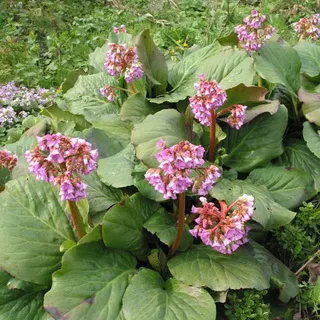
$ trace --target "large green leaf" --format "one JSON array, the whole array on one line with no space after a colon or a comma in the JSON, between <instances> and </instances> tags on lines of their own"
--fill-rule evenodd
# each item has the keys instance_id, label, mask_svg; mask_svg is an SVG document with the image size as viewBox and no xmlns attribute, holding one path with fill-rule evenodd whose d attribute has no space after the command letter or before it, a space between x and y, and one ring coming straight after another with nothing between
<instances>
[{"instance_id":1,"label":"large green leaf","mask_svg":"<svg viewBox=\"0 0 320 320\"><path fill-rule=\"evenodd\" d=\"M301 64L300 59L296 51L282 40L278 39L279 40L269 40L258 52L254 54L255 66L256 70L261 77L274 84L280 84L284 85L293 97L297 99L297 93L300 88L300 74Z\"/></svg>"},{"instance_id":2,"label":"large green leaf","mask_svg":"<svg viewBox=\"0 0 320 320\"><path fill-rule=\"evenodd\" d=\"M308 41L299 41L299 43L293 48L297 51L300 58L302 64L301 69L301 73L304 73L311 77L315 77L319 75L320 73L320 46L314 43L312 43Z\"/></svg>"},{"instance_id":3,"label":"large green leaf","mask_svg":"<svg viewBox=\"0 0 320 320\"><path fill-rule=\"evenodd\" d=\"M264 185L260 186L252 184L250 181L244 181L238 180L230 181L226 179L220 179L210 191L210 195L219 200L225 200L229 205L245 193L253 196L255 200L255 210L252 218L261 224L264 228L269 229L275 228L289 223L294 218L295 214L276 202L273 196Z\"/></svg>"},{"instance_id":4,"label":"large green leaf","mask_svg":"<svg viewBox=\"0 0 320 320\"><path fill-rule=\"evenodd\" d=\"M83 115L87 120L92 119L98 118L102 115L107 114L112 114L119 113L119 107L115 104L108 101L101 95L99 89L106 85L117 85L116 79L105 72L101 72L99 73L90 75L80 76L79 77L74 87L67 92L64 96L67 101L68 109L71 113L79 115Z\"/></svg>"},{"instance_id":5,"label":"large green leaf","mask_svg":"<svg viewBox=\"0 0 320 320\"><path fill-rule=\"evenodd\" d=\"M302 170L306 172L313 177L316 191L319 192L320 190L320 159L313 154L309 149L304 141L298 140L289 140L285 149L285 151L281 158L280 163L288 167L296 168Z\"/></svg>"},{"instance_id":6,"label":"large green leaf","mask_svg":"<svg viewBox=\"0 0 320 320\"><path fill-rule=\"evenodd\" d=\"M167 84L168 73L168 69L165 58L163 54L156 46L153 41L149 30L144 30L137 36L136 40L136 44L138 56L143 65L143 70L147 77L149 90L154 91L155 95L162 94L166 90ZM154 87L154 89L151 88Z\"/></svg>"},{"instance_id":7,"label":"large green leaf","mask_svg":"<svg viewBox=\"0 0 320 320\"><path fill-rule=\"evenodd\" d=\"M135 165L134 161L135 159L134 148L130 143L125 149L114 155L110 157L99 160L98 173L102 181L108 185L118 188L130 186L133 184L133 179L131 174Z\"/></svg>"},{"instance_id":8,"label":"large green leaf","mask_svg":"<svg viewBox=\"0 0 320 320\"><path fill-rule=\"evenodd\" d=\"M112 156L123 150L127 144L126 140L121 139L123 138L117 139L115 138L114 134L109 132L94 128L89 129L85 130L80 134L77 135L84 139L92 144L92 149L98 149L100 159Z\"/></svg>"},{"instance_id":9,"label":"large green leaf","mask_svg":"<svg viewBox=\"0 0 320 320\"><path fill-rule=\"evenodd\" d=\"M123 195L121 191L112 187L103 184L96 173L93 173L87 176L82 176L82 179L88 186L86 190L88 194L87 198L89 203L89 214L91 217L99 212L104 211L108 209L113 205L118 202L122 200Z\"/></svg>"},{"instance_id":10,"label":"large green leaf","mask_svg":"<svg viewBox=\"0 0 320 320\"><path fill-rule=\"evenodd\" d=\"M281 106L276 114L272 115L268 114L261 114L252 121L245 125L239 130L233 129L228 125L223 125L223 131L227 133L227 139L222 141L221 146L225 148L228 155L225 165L241 172L247 172L259 166L265 165L267 163L272 159L282 154L283 151L282 138L286 128L287 122L287 109L283 106Z\"/></svg>"},{"instance_id":11,"label":"large green leaf","mask_svg":"<svg viewBox=\"0 0 320 320\"><path fill-rule=\"evenodd\" d=\"M6 320L43 320L47 319L46 313L43 307L43 292L27 292L23 290L13 289L9 289L7 285L8 281L10 281L11 276L3 271L0 271L0 319Z\"/></svg>"},{"instance_id":12,"label":"large green leaf","mask_svg":"<svg viewBox=\"0 0 320 320\"><path fill-rule=\"evenodd\" d=\"M241 248L237 250L231 255L225 255L214 251L211 247L203 245L197 245L184 252L179 253L168 262L169 269L173 276L186 284L198 287L208 287L215 291L223 291L229 289L237 289L254 288L258 290L269 288L269 276L264 272L264 267L251 256L245 249Z\"/></svg>"},{"instance_id":13,"label":"large green leaf","mask_svg":"<svg viewBox=\"0 0 320 320\"><path fill-rule=\"evenodd\" d=\"M134 257L129 253L124 251L107 248L100 242L94 243L87 243L73 247L64 255L62 262L62 269L54 273L53 278L53 284L51 289L45 296L44 306L48 313L55 319L82 320L93 319L116 320L120 315L122 304L122 298L130 280L135 271L136 261Z\"/></svg>"},{"instance_id":14,"label":"large green leaf","mask_svg":"<svg viewBox=\"0 0 320 320\"><path fill-rule=\"evenodd\" d=\"M280 289L280 295L279 297L282 302L287 302L298 294L299 289L297 280L295 274L288 269L282 262L275 257L267 250L262 246L254 242L249 242L253 245L254 251L254 258L261 263L264 267L264 271L269 275L271 279L271 283L276 287Z\"/></svg>"},{"instance_id":15,"label":"large green leaf","mask_svg":"<svg viewBox=\"0 0 320 320\"><path fill-rule=\"evenodd\" d=\"M103 221L103 227L102 231L104 243L109 247L130 250L139 257L147 255L149 249L145 231L143 229L143 225L150 217L158 211L163 209L159 204L143 197L139 194L135 194L112 207L106 214Z\"/></svg>"},{"instance_id":16,"label":"large green leaf","mask_svg":"<svg viewBox=\"0 0 320 320\"><path fill-rule=\"evenodd\" d=\"M163 108L158 105L153 104L151 103L144 97L140 94L140 93L129 96L128 98L123 104L121 108L120 116L121 120L130 121L134 123L139 123L143 121L149 114L153 114L161 110Z\"/></svg>"},{"instance_id":17,"label":"large green leaf","mask_svg":"<svg viewBox=\"0 0 320 320\"><path fill-rule=\"evenodd\" d=\"M315 131L310 123L306 121L303 125L303 135L305 142L306 140L307 145L311 152L319 158L320 158L320 138L319 133L315 132Z\"/></svg>"},{"instance_id":18,"label":"large green leaf","mask_svg":"<svg viewBox=\"0 0 320 320\"><path fill-rule=\"evenodd\" d=\"M135 125L132 132L131 141L136 148L136 156L140 159L149 167L157 167L157 162L153 155L159 151L156 147L156 142L161 138L163 138L169 146L173 145L181 141L186 139L186 130L183 116L176 110L171 109L169 110L163 110L156 113L156 114L147 116L144 121Z\"/></svg>"},{"instance_id":19,"label":"large green leaf","mask_svg":"<svg viewBox=\"0 0 320 320\"><path fill-rule=\"evenodd\" d=\"M164 211L159 211L151 216L144 224L144 228L145 228L150 232L157 235L161 242L165 243L166 245L171 246L174 242L176 238L177 234L177 218L170 214ZM189 227L185 223L183 237L180 245L179 250L183 251L192 245L193 241L193 237L189 232Z\"/></svg>"},{"instance_id":20,"label":"large green leaf","mask_svg":"<svg viewBox=\"0 0 320 320\"><path fill-rule=\"evenodd\" d=\"M166 281L163 280L159 273L146 269L141 269L138 274L134 276L124 296L123 303L124 316L128 320L216 320L216 310L214 301L210 295L203 289L188 286L173 278Z\"/></svg>"},{"instance_id":21,"label":"large green leaf","mask_svg":"<svg viewBox=\"0 0 320 320\"><path fill-rule=\"evenodd\" d=\"M109 48L108 43L108 42L101 47L97 47L93 52L89 54L89 65L93 67L94 73L105 72L106 72L104 65L105 57L106 59L106 54Z\"/></svg>"},{"instance_id":22,"label":"large green leaf","mask_svg":"<svg viewBox=\"0 0 320 320\"><path fill-rule=\"evenodd\" d=\"M6 185L6 190L0 194L1 209L0 220L0 266L14 276L20 279L40 284L50 284L52 272L56 270L60 267L61 254L59 250L60 245L66 240L75 238L66 216L56 188L45 182L37 181L32 175L27 175L14 180L10 182Z\"/></svg>"},{"instance_id":23,"label":"large green leaf","mask_svg":"<svg viewBox=\"0 0 320 320\"><path fill-rule=\"evenodd\" d=\"M225 89L232 88L240 84L248 86L252 85L255 73L253 67L253 59L247 55L244 51L227 47L221 47L216 41L215 43L189 54L186 58L183 59L172 68L169 73L169 82L173 88L171 92L150 101L157 103L161 103L166 101L171 102L177 102L195 94L194 83L199 82L199 74L206 74L209 80L215 80Z\"/></svg>"},{"instance_id":24,"label":"large green leaf","mask_svg":"<svg viewBox=\"0 0 320 320\"><path fill-rule=\"evenodd\" d=\"M301 170L276 166L264 168L256 169L251 172L248 178L252 183L258 186L265 186L270 192L276 201L288 209L293 209L300 205L304 201L308 200L316 194L312 177L307 173Z\"/></svg>"},{"instance_id":25,"label":"large green leaf","mask_svg":"<svg viewBox=\"0 0 320 320\"><path fill-rule=\"evenodd\" d=\"M106 115L101 115L97 117L92 117L94 118L89 117L88 119L92 124L96 128L105 131L105 133L109 138L110 140L114 140L113 145L117 144L121 145L124 149L130 142L130 140L132 125L131 123L125 122L120 120L119 115L111 114L104 114Z\"/></svg>"}]
</instances>

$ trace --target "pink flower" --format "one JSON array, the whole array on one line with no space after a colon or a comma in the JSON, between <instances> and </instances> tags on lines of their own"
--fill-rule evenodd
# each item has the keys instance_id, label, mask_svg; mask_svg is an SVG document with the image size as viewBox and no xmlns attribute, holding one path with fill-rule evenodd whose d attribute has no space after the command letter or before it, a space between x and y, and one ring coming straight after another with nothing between
<instances>
[{"instance_id":1,"label":"pink flower","mask_svg":"<svg viewBox=\"0 0 320 320\"><path fill-rule=\"evenodd\" d=\"M217 109L224 104L227 99L226 91L222 89L215 80L213 81L207 81L206 76L202 74L199 78L200 78L200 83L196 83L194 86L197 91L195 96L189 98L190 103L194 116L202 125L209 126L211 125L211 111Z\"/></svg>"},{"instance_id":2,"label":"pink flower","mask_svg":"<svg viewBox=\"0 0 320 320\"><path fill-rule=\"evenodd\" d=\"M42 180L53 183L60 186L60 194L63 200L79 201L82 198L86 198L86 186L77 175L81 174L88 175L96 169L96 163L98 156L98 151L91 148L91 144L82 139L76 138L71 138L58 133L56 134L48 135L41 137L37 137L38 141L38 145L24 154L29 165L29 170L35 175L38 180Z\"/></svg>"},{"instance_id":3,"label":"pink flower","mask_svg":"<svg viewBox=\"0 0 320 320\"><path fill-rule=\"evenodd\" d=\"M266 20L266 16L262 15L256 10L252 10L251 14L243 20L244 24L235 27L235 31L238 35L239 41L243 43L246 51L250 52L251 51L256 51L261 48L265 41L269 40L274 32L275 32L275 28L269 25L263 26L263 25Z\"/></svg>"},{"instance_id":4,"label":"pink flower","mask_svg":"<svg viewBox=\"0 0 320 320\"><path fill-rule=\"evenodd\" d=\"M232 127L237 129L238 130L241 128L244 123L245 117L245 111L247 108L247 106L245 106L238 104L239 105L234 105L230 111L231 114L230 115L227 119L227 123Z\"/></svg>"},{"instance_id":5,"label":"pink flower","mask_svg":"<svg viewBox=\"0 0 320 320\"><path fill-rule=\"evenodd\" d=\"M9 170L11 170L16 166L18 159L18 157L17 156L12 154L10 151L6 150L0 150L0 166Z\"/></svg>"},{"instance_id":6,"label":"pink flower","mask_svg":"<svg viewBox=\"0 0 320 320\"><path fill-rule=\"evenodd\" d=\"M301 19L297 22L293 24L293 28L295 32L297 32L302 39L309 38L313 40L317 40L320 39L320 14L315 14L308 18L303 18Z\"/></svg>"},{"instance_id":7,"label":"pink flower","mask_svg":"<svg viewBox=\"0 0 320 320\"><path fill-rule=\"evenodd\" d=\"M220 209L203 197L199 198L202 203L202 208L192 207L192 214L199 214L199 217L195 220L196 226L189 232L195 237L200 237L203 243L210 246L215 250L224 254L230 254L248 241L248 234L249 228L243 224L250 219L253 213L254 207L254 199L252 196L244 194L228 208L225 203L226 202L220 201L221 207ZM235 206L237 208L232 211Z\"/></svg>"},{"instance_id":8,"label":"pink flower","mask_svg":"<svg viewBox=\"0 0 320 320\"><path fill-rule=\"evenodd\" d=\"M197 190L198 194L206 194L208 191L221 175L219 168L212 165L208 168L200 168L204 163L203 157L205 151L203 147L194 145L187 141L183 141L169 148L166 145L165 140L161 139L156 144L160 152L155 155L155 157L159 163L159 168L152 168L147 171L145 175L146 180L152 185L154 186L155 190L163 194L165 199L176 199L178 194L185 192L193 183L198 186L196 189L194 186L193 190ZM194 178L191 178L191 173L193 169L199 171L197 177L195 178L197 182L194 183Z\"/></svg>"},{"instance_id":9,"label":"pink flower","mask_svg":"<svg viewBox=\"0 0 320 320\"><path fill-rule=\"evenodd\" d=\"M138 61L138 57L137 52L135 47L126 48L128 47L124 44L109 43L109 50L107 53L104 66L108 74L114 76L118 76L124 74L126 81L129 82L135 81L143 76L142 64Z\"/></svg>"},{"instance_id":10,"label":"pink flower","mask_svg":"<svg viewBox=\"0 0 320 320\"><path fill-rule=\"evenodd\" d=\"M107 85L102 88L100 88L100 93L110 101L114 101L116 98L116 94L114 88L111 86Z\"/></svg>"}]
</instances>

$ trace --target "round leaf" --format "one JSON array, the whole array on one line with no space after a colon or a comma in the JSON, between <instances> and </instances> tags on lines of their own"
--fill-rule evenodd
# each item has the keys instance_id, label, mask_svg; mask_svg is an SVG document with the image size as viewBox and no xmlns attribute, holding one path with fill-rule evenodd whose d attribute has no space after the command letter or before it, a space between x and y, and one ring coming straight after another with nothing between
<instances>
[{"instance_id":1,"label":"round leaf","mask_svg":"<svg viewBox=\"0 0 320 320\"><path fill-rule=\"evenodd\" d=\"M283 150L282 140L287 124L287 109L283 106L281 106L276 114L272 115L268 114L264 114L260 115L253 120L246 124L239 130L233 129L228 125L223 125L223 131L227 133L227 139L223 140L220 145L225 148L228 155L225 165L241 172L247 172L256 167L266 164L272 159L282 154Z\"/></svg>"},{"instance_id":2,"label":"round leaf","mask_svg":"<svg viewBox=\"0 0 320 320\"><path fill-rule=\"evenodd\" d=\"M264 267L257 262L247 251L241 248L237 250L231 255L225 255L214 251L211 247L203 245L197 245L185 252L179 253L168 262L169 269L173 276L186 284L198 287L208 287L215 291L223 291L229 289L235 289L254 288L258 290L262 290L269 287L269 276L264 272Z\"/></svg>"},{"instance_id":3,"label":"round leaf","mask_svg":"<svg viewBox=\"0 0 320 320\"><path fill-rule=\"evenodd\" d=\"M216 320L216 310L214 300L205 290L188 286L173 278L165 282L157 272L146 269L141 269L138 274L134 276L124 296L123 305L124 316L128 320Z\"/></svg>"},{"instance_id":4,"label":"round leaf","mask_svg":"<svg viewBox=\"0 0 320 320\"><path fill-rule=\"evenodd\" d=\"M312 43L308 41L299 41L299 43L293 48L297 51L301 61L302 65L301 69L301 73L304 73L311 77L315 77L320 74L320 46L314 43Z\"/></svg>"},{"instance_id":5,"label":"round leaf","mask_svg":"<svg viewBox=\"0 0 320 320\"><path fill-rule=\"evenodd\" d=\"M60 262L62 254L59 250L60 245L65 241L69 239L74 239L73 233L65 213L63 209L64 205L61 201L57 191L54 187L47 183L38 181L32 175L26 175L10 182L6 186L6 190L0 194L1 209L0 222L0 266L14 276L23 280L39 284L44 284L49 285L51 281L51 274L60 267Z\"/></svg>"},{"instance_id":6,"label":"round leaf","mask_svg":"<svg viewBox=\"0 0 320 320\"><path fill-rule=\"evenodd\" d=\"M181 141L186 139L186 130L183 116L176 110L171 109L169 110L163 110L156 113L156 114L147 116L143 122L135 125L132 132L131 141L134 146L136 146L136 156L140 159L149 167L157 167L157 162L153 155L159 151L156 147L156 142L161 138L163 138L169 146L173 145Z\"/></svg>"},{"instance_id":7,"label":"round leaf","mask_svg":"<svg viewBox=\"0 0 320 320\"><path fill-rule=\"evenodd\" d=\"M269 167L252 170L248 178L252 183L258 186L265 186L270 192L276 201L288 209L292 209L297 207L304 201L308 200L316 194L313 185L313 180L310 175L303 171L296 169L281 167Z\"/></svg>"},{"instance_id":8,"label":"round leaf","mask_svg":"<svg viewBox=\"0 0 320 320\"><path fill-rule=\"evenodd\" d=\"M136 261L134 257L129 253L124 251L107 248L100 242L96 243L87 243L71 248L64 256L62 262L62 269L54 273L52 288L45 296L44 306L46 310L53 318L58 319L78 320L81 319L95 319L114 320L118 318L121 312L122 300L125 291L131 278L135 271Z\"/></svg>"},{"instance_id":9,"label":"round leaf","mask_svg":"<svg viewBox=\"0 0 320 320\"><path fill-rule=\"evenodd\" d=\"M177 234L177 219L173 215L163 211L161 211L154 214L144 223L144 227L150 232L157 235L161 242L165 243L166 245L171 246L174 242L176 238ZM179 249L181 251L185 250L192 245L193 241L193 237L189 232L189 227L185 224L183 236Z\"/></svg>"},{"instance_id":10,"label":"round leaf","mask_svg":"<svg viewBox=\"0 0 320 320\"><path fill-rule=\"evenodd\" d=\"M103 221L103 227L102 231L104 243L109 247L123 249L133 251L138 257L145 256L148 252L148 244L143 227L144 223L148 220L148 218L159 210L163 210L161 206L157 203L141 196L140 194L136 194L128 198L127 198L120 203L112 207L106 214Z\"/></svg>"}]
</instances>

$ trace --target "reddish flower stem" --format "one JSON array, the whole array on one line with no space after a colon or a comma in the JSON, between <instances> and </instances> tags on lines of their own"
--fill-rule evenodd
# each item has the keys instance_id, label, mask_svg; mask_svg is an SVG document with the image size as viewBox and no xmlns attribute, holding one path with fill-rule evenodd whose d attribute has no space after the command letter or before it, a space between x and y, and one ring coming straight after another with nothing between
<instances>
[{"instance_id":1,"label":"reddish flower stem","mask_svg":"<svg viewBox=\"0 0 320 320\"><path fill-rule=\"evenodd\" d=\"M179 196L178 213L178 221L177 236L171 248L170 248L168 256L171 257L175 254L176 250L179 248L182 238L184 229L185 215L185 200L186 198L185 193L181 193Z\"/></svg>"},{"instance_id":2,"label":"reddish flower stem","mask_svg":"<svg viewBox=\"0 0 320 320\"><path fill-rule=\"evenodd\" d=\"M77 233L78 237L79 240L86 235L85 228L77 206L76 203L72 201L68 201L69 206L73 223Z\"/></svg>"},{"instance_id":3,"label":"reddish flower stem","mask_svg":"<svg viewBox=\"0 0 320 320\"><path fill-rule=\"evenodd\" d=\"M214 162L215 158L215 154L216 136L216 115L217 117L215 110L211 110L211 119L210 138L210 143L209 156L209 160L210 162Z\"/></svg>"},{"instance_id":4,"label":"reddish flower stem","mask_svg":"<svg viewBox=\"0 0 320 320\"><path fill-rule=\"evenodd\" d=\"M131 81L130 83L129 81L128 86L131 90L133 94L137 93L138 91L135 86Z\"/></svg>"}]
</instances>

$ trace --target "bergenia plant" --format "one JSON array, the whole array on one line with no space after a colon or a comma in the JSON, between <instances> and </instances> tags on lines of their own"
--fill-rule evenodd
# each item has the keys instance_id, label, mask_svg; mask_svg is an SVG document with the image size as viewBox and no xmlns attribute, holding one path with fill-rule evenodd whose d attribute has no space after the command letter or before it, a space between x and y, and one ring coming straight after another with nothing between
<instances>
[{"instance_id":1,"label":"bergenia plant","mask_svg":"<svg viewBox=\"0 0 320 320\"><path fill-rule=\"evenodd\" d=\"M26 152L25 156L29 165L29 170L35 175L38 180L43 180L60 186L60 193L61 199L68 202L75 227L79 238L82 238L85 234L85 230L75 202L87 197L86 184L82 182L80 174L87 175L96 170L96 163L98 156L98 151L91 148L91 144L82 139L68 137L58 133L57 134L47 135L41 137L37 137L38 145L34 148Z\"/></svg>"},{"instance_id":2,"label":"bergenia plant","mask_svg":"<svg viewBox=\"0 0 320 320\"><path fill-rule=\"evenodd\" d=\"M10 151L6 150L0 150L0 166L9 170L12 170L17 164L18 158L17 156L12 154Z\"/></svg>"},{"instance_id":3,"label":"bergenia plant","mask_svg":"<svg viewBox=\"0 0 320 320\"><path fill-rule=\"evenodd\" d=\"M225 201L219 201L220 208L216 207L214 203L208 202L205 197L200 197L200 201L202 202L202 207L200 208L193 206L192 209L192 214L196 214L200 216L195 219L196 225L190 232L194 237L199 237L203 243L224 254L230 254L244 244L248 242L248 232L250 228L244 225L246 221L250 220L254 210L254 198L250 195L245 194L229 206L228 206Z\"/></svg>"},{"instance_id":4,"label":"bergenia plant","mask_svg":"<svg viewBox=\"0 0 320 320\"><path fill-rule=\"evenodd\" d=\"M275 28L270 25L265 24L266 20L266 16L261 14L256 10L252 10L251 14L243 20L244 24L238 25L240 26L235 27L235 32L237 33L239 41L244 45L246 51L250 52L259 50L265 42L271 38L273 33L275 32Z\"/></svg>"},{"instance_id":5,"label":"bergenia plant","mask_svg":"<svg viewBox=\"0 0 320 320\"><path fill-rule=\"evenodd\" d=\"M320 13L312 15L310 18L303 18L301 19L297 22L293 24L293 28L295 32L299 35L299 39L301 40L306 39L316 40L320 39Z\"/></svg>"},{"instance_id":6,"label":"bergenia plant","mask_svg":"<svg viewBox=\"0 0 320 320\"><path fill-rule=\"evenodd\" d=\"M155 190L163 194L165 199L176 199L179 194L178 217L178 228L177 237L173 245L169 254L172 256L178 248L182 239L182 235L185 221L185 193L189 187L193 185L192 192L202 195L206 195L213 185L221 175L220 169L212 164L208 167L203 167L205 162L203 158L206 150L201 146L192 145L189 141L183 141L169 148L166 144L164 140L160 139L157 143L157 148L162 150L154 156L159 163L159 167L150 169L146 172L145 176L148 182L154 186ZM192 169L196 172L195 177L191 178Z\"/></svg>"},{"instance_id":7,"label":"bergenia plant","mask_svg":"<svg viewBox=\"0 0 320 320\"><path fill-rule=\"evenodd\" d=\"M227 94L225 90L223 90L215 80L209 82L206 78L206 75L203 74L199 76L200 80L200 83L195 83L196 95L189 98L191 108L195 118L203 125L210 127L210 140L209 161L213 162L215 159L216 127L217 118L226 113L230 113L226 121L230 126L239 130L244 123L246 106L238 104L224 109L219 108L227 101Z\"/></svg>"}]
</instances>

